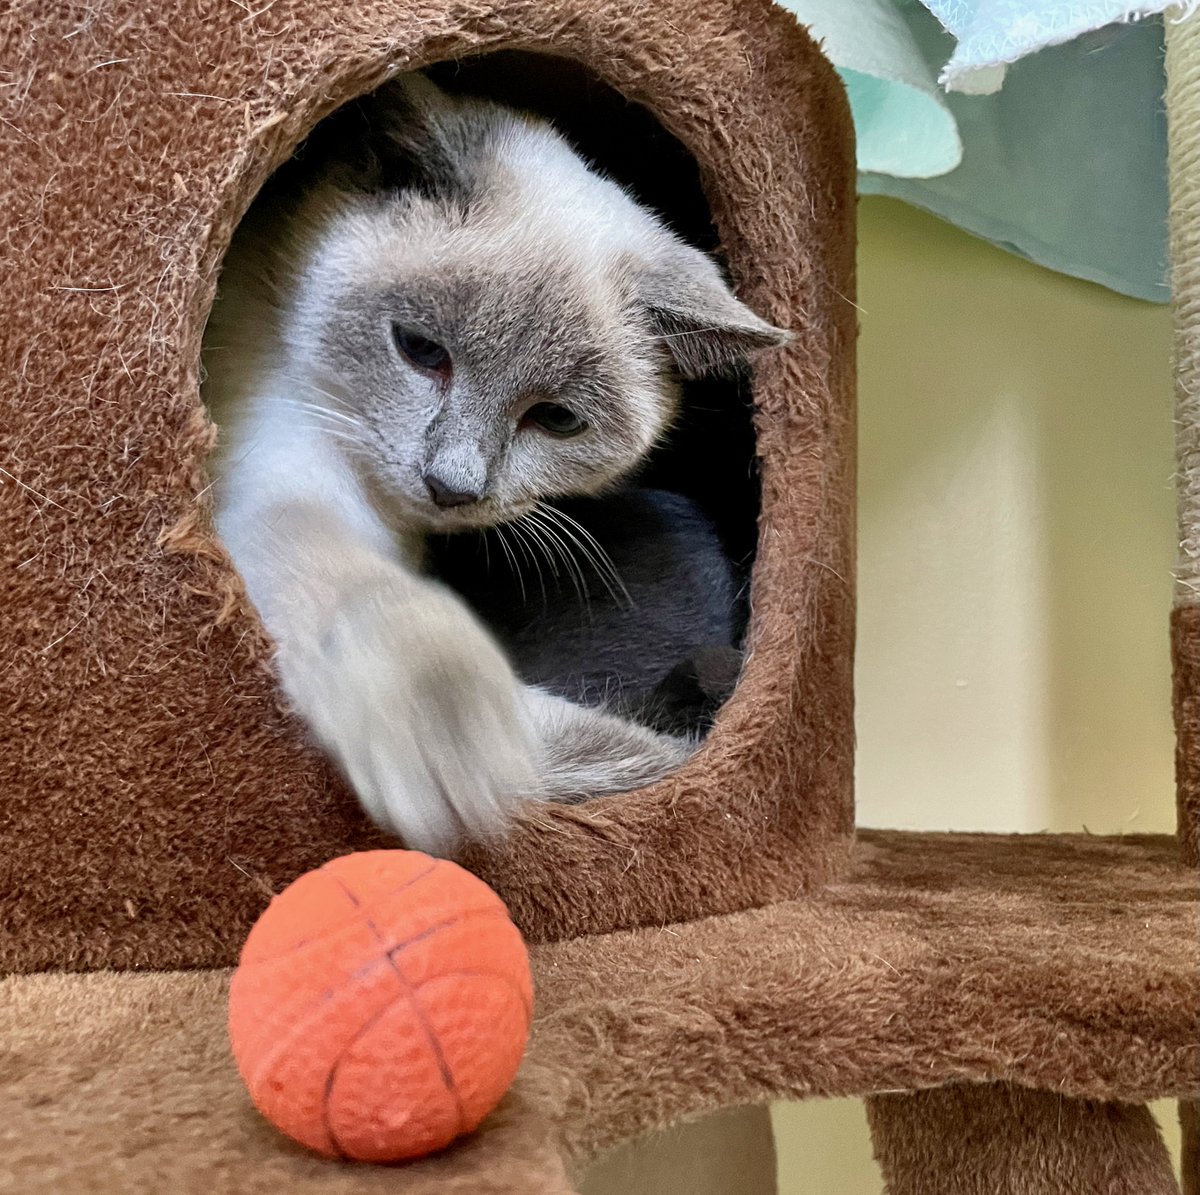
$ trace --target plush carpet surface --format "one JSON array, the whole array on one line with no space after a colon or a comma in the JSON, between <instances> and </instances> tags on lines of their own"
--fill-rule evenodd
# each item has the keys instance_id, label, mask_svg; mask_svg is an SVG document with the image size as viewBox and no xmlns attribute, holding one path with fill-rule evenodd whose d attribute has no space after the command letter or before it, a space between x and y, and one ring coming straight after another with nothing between
<instances>
[{"instance_id":1,"label":"plush carpet surface","mask_svg":"<svg viewBox=\"0 0 1200 1195\"><path fill-rule=\"evenodd\" d=\"M1200 1096L1200 884L1171 839L863 833L851 876L818 899L800 899L745 913L536 947L537 1017L529 1054L511 1094L476 1136L435 1159L397 1170L327 1163L287 1144L252 1111L230 1060L224 1034L226 971L13 975L0 985L0 1189L29 1195L137 1195L141 1192L265 1193L476 1192L482 1195L568 1195L581 1162L623 1139L725 1106L784 1097L857 1094L989 1081L1107 1102Z\"/></svg>"}]
</instances>

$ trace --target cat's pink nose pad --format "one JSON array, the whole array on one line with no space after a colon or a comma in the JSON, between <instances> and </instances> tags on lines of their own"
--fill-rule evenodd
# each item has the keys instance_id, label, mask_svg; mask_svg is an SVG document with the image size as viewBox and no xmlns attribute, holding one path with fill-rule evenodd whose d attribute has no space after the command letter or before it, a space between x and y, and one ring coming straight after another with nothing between
<instances>
[{"instance_id":1,"label":"cat's pink nose pad","mask_svg":"<svg viewBox=\"0 0 1200 1195\"><path fill-rule=\"evenodd\" d=\"M423 479L432 500L440 508L449 508L465 505L479 501L482 496L482 491L459 489L449 484L434 473L430 472L425 474Z\"/></svg>"}]
</instances>

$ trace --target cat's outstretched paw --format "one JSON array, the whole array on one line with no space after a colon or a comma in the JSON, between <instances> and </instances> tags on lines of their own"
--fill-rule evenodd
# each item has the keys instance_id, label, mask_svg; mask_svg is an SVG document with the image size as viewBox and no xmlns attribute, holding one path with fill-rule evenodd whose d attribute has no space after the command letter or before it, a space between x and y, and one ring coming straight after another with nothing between
<instances>
[{"instance_id":1,"label":"cat's outstretched paw","mask_svg":"<svg viewBox=\"0 0 1200 1195\"><path fill-rule=\"evenodd\" d=\"M398 834L409 847L444 855L466 840L486 839L501 833L513 804L536 789L533 751L523 714L521 687L499 648L469 612L442 588L415 580L382 578L362 583L339 601L321 634L312 643L285 645L279 659L285 690L324 747L340 765L370 817L382 827Z\"/></svg>"}]
</instances>

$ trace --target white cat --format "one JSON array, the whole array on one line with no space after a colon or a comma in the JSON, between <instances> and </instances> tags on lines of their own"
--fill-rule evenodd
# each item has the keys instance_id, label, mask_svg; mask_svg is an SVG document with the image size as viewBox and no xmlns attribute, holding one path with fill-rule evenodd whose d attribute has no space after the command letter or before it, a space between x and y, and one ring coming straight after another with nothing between
<instances>
[{"instance_id":1,"label":"white cat","mask_svg":"<svg viewBox=\"0 0 1200 1195\"><path fill-rule=\"evenodd\" d=\"M407 76L334 116L272 183L243 223L229 254L206 339L204 396L222 430L216 471L218 528L275 643L280 680L290 701L344 772L370 815L413 847L441 853L504 829L506 810L523 797L569 800L632 788L661 777L685 759L693 744L522 685L494 641L454 593L422 573L425 536L529 518L547 498L596 493L628 474L667 432L679 401L676 381L787 338L734 299L711 261L673 236L656 217L587 166L551 126L493 103L450 97L421 76Z\"/></svg>"}]
</instances>

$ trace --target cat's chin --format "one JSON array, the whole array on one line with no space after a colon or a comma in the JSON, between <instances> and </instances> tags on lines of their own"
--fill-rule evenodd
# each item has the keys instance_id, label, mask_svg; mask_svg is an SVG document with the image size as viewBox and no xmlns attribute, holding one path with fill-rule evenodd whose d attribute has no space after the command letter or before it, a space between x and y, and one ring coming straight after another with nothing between
<instances>
[{"instance_id":1,"label":"cat's chin","mask_svg":"<svg viewBox=\"0 0 1200 1195\"><path fill-rule=\"evenodd\" d=\"M536 504L531 502L507 506L486 498L482 501L458 507L440 508L425 499L416 499L406 495L390 495L387 503L394 523L425 535L442 535L468 531L478 531L514 521L534 509Z\"/></svg>"},{"instance_id":2,"label":"cat's chin","mask_svg":"<svg viewBox=\"0 0 1200 1195\"><path fill-rule=\"evenodd\" d=\"M411 492L407 486L387 477L360 473L371 496L372 504L394 530L422 535L447 534L459 531L489 527L502 518L494 510L490 501L472 504L470 508L438 508L426 494Z\"/></svg>"},{"instance_id":3,"label":"cat's chin","mask_svg":"<svg viewBox=\"0 0 1200 1195\"><path fill-rule=\"evenodd\" d=\"M446 510L436 508L426 509L426 529L429 533L448 534L463 531L480 531L515 521L531 511L534 507L533 503L511 508L507 508L485 500L468 508L454 508Z\"/></svg>"}]
</instances>

